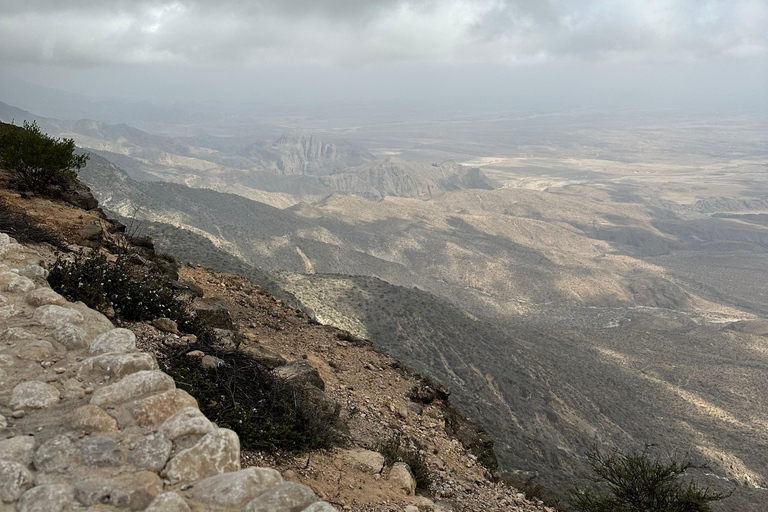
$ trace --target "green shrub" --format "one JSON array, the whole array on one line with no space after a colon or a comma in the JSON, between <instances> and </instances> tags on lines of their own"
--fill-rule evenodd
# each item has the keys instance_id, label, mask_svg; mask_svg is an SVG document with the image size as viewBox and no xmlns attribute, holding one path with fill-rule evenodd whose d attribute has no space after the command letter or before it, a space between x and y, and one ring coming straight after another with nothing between
<instances>
[{"instance_id":1,"label":"green shrub","mask_svg":"<svg viewBox=\"0 0 768 512\"><path fill-rule=\"evenodd\" d=\"M702 469L706 466L697 466L687 461L680 462L673 460L667 463L651 459L644 453L623 454L618 452L603 453L596 448L587 455L595 474L594 480L601 485L602 490L588 489L583 490L575 489L570 491L569 502L574 509L581 512L707 512L711 510L709 503L723 499L727 496L706 488L700 488L693 481L684 482L683 478L688 470L694 468Z\"/></svg>"},{"instance_id":2,"label":"green shrub","mask_svg":"<svg viewBox=\"0 0 768 512\"><path fill-rule=\"evenodd\" d=\"M242 353L228 354L217 354L226 364L214 369L200 369L181 353L171 359L169 364L164 370L173 377L179 387L190 393L197 401L202 412L219 426L233 429L239 436L243 449L269 451L287 451L298 454L311 450L329 448L338 442L338 432L335 427L335 421L323 415L314 414L314 405L301 389L292 387L270 373L256 362ZM206 349L203 343L189 348Z\"/></svg>"},{"instance_id":3,"label":"green shrub","mask_svg":"<svg viewBox=\"0 0 768 512\"><path fill-rule=\"evenodd\" d=\"M429 494L432 483L427 465L421 452L424 448L415 441L396 434L395 436L380 444L375 446L375 450L384 456L386 465L391 465L397 462L404 462L409 466L416 480L416 491L423 494Z\"/></svg>"},{"instance_id":4,"label":"green shrub","mask_svg":"<svg viewBox=\"0 0 768 512\"><path fill-rule=\"evenodd\" d=\"M22 187L34 192L44 192L49 186L54 185L66 189L76 176L76 170L84 167L90 155L74 155L75 144L73 139L57 139L41 132L35 121L31 124L25 121L21 130L6 129L0 132L0 165L11 171Z\"/></svg>"},{"instance_id":5,"label":"green shrub","mask_svg":"<svg viewBox=\"0 0 768 512\"><path fill-rule=\"evenodd\" d=\"M116 319L128 321L144 321L162 317L166 317L175 321L183 332L192 333L203 339L212 337L212 330L189 312L187 303L176 298L172 289L160 271L153 271L131 265L125 258L110 263L103 254L91 257L71 260L59 259L51 266L48 281L53 289L70 300L83 302L91 308L104 312L112 308Z\"/></svg>"}]
</instances>

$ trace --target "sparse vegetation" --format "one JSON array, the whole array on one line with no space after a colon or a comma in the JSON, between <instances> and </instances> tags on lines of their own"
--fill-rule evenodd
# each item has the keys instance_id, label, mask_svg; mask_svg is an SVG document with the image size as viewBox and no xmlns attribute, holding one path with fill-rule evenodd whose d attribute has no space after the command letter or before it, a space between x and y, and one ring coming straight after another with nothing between
<instances>
[{"instance_id":1,"label":"sparse vegetation","mask_svg":"<svg viewBox=\"0 0 768 512\"><path fill-rule=\"evenodd\" d=\"M6 129L0 132L0 165L12 172L18 183L19 188L41 193L53 185L65 190L76 179L76 170L84 167L89 157L87 154L74 155L75 144L73 139L57 139L42 132L35 122L29 123L25 120L21 130Z\"/></svg>"},{"instance_id":2,"label":"sparse vegetation","mask_svg":"<svg viewBox=\"0 0 768 512\"><path fill-rule=\"evenodd\" d=\"M397 435L376 446L374 449L384 456L386 465L391 465L397 462L404 462L409 466L416 480L416 492L424 494L429 494L432 482L430 477L428 468L422 454L423 448L411 439Z\"/></svg>"},{"instance_id":3,"label":"sparse vegetation","mask_svg":"<svg viewBox=\"0 0 768 512\"><path fill-rule=\"evenodd\" d=\"M57 261L50 269L49 282L54 290L74 301L82 301L90 307L102 311L113 310L115 318L128 321L143 321L165 316L177 322L180 331L197 335L197 342L179 352L165 346L167 364L164 370L176 380L178 386L186 390L197 399L202 412L222 427L230 428L238 433L243 448L269 451L282 450L298 453L321 448L328 448L337 442L336 416L324 413L304 390L292 387L271 374L254 360L241 352L230 354L219 353L212 345L213 331L204 318L198 318L190 312L187 303L178 299L159 268L130 264L130 254L112 262L100 255L94 257ZM198 362L184 355L195 348L219 357L225 364L213 369L201 369Z\"/></svg>"},{"instance_id":4,"label":"sparse vegetation","mask_svg":"<svg viewBox=\"0 0 768 512\"><path fill-rule=\"evenodd\" d=\"M618 452L605 453L595 448L588 456L589 460L595 474L594 481L600 485L602 489L575 489L570 492L569 502L578 512L707 512L711 510L709 503L721 500L728 496L705 488L701 488L692 481L684 482L688 469L705 468L686 461L671 460L667 463L652 459L645 453L634 453L626 454Z\"/></svg>"},{"instance_id":5,"label":"sparse vegetation","mask_svg":"<svg viewBox=\"0 0 768 512\"><path fill-rule=\"evenodd\" d=\"M311 450L329 448L339 441L334 417L317 413L316 406L302 390L291 386L274 376L252 359L241 353L230 354L217 354L226 363L214 369L206 370L196 367L182 353L172 357L169 366L163 369L176 380L178 386L196 398L202 412L219 426L229 428L238 433L242 448L250 450L276 451L283 450L298 454ZM191 348L205 349L203 344Z\"/></svg>"}]
</instances>

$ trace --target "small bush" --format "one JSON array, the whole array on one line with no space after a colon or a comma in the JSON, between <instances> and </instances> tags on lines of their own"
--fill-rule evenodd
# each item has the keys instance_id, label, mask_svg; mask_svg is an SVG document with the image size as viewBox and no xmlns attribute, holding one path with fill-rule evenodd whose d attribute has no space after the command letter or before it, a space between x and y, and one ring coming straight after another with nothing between
<instances>
[{"instance_id":1,"label":"small bush","mask_svg":"<svg viewBox=\"0 0 768 512\"><path fill-rule=\"evenodd\" d=\"M409 466L416 480L416 491L423 494L429 494L432 482L430 477L428 468L421 452L424 448L416 442L410 439L405 439L398 434L386 441L376 446L374 449L384 456L386 465L391 465L397 462L404 462Z\"/></svg>"},{"instance_id":2,"label":"small bush","mask_svg":"<svg viewBox=\"0 0 768 512\"><path fill-rule=\"evenodd\" d=\"M241 353L217 355L226 362L218 368L206 370L198 367L182 354L173 357L165 371L174 378L178 386L191 394L197 401L202 412L219 426L229 428L238 433L242 447L249 450L278 451L287 451L297 454L311 450L329 448L338 442L338 434L333 419L315 413L314 405L302 391L275 377L253 360ZM205 349L200 344L189 348Z\"/></svg>"},{"instance_id":3,"label":"small bush","mask_svg":"<svg viewBox=\"0 0 768 512\"><path fill-rule=\"evenodd\" d=\"M623 454L618 452L603 453L596 448L587 456L595 474L594 481L601 485L602 489L571 490L569 502L574 509L581 512L707 512L711 510L709 503L721 500L728 496L698 486L692 481L686 483L682 480L688 470L695 468L702 469L706 466L697 466L687 461L680 462L673 460L667 463L651 459L644 453Z\"/></svg>"},{"instance_id":4,"label":"small bush","mask_svg":"<svg viewBox=\"0 0 768 512\"><path fill-rule=\"evenodd\" d=\"M0 165L11 171L19 182L21 187L34 192L44 192L51 184L66 189L76 177L76 170L84 167L90 155L74 155L75 144L73 139L57 139L41 132L35 121L31 124L25 121L21 130L6 129L0 132Z\"/></svg>"},{"instance_id":5,"label":"small bush","mask_svg":"<svg viewBox=\"0 0 768 512\"><path fill-rule=\"evenodd\" d=\"M73 260L58 259L51 267L48 281L53 289L70 300L83 302L91 308L104 312L111 308L114 312L115 318L127 321L144 321L166 316L175 321L183 332L193 333L203 340L212 336L212 330L192 315L188 309L188 304L177 299L161 272L152 272L142 267L134 267L125 259L110 263L103 254L87 258L77 258Z\"/></svg>"}]
</instances>

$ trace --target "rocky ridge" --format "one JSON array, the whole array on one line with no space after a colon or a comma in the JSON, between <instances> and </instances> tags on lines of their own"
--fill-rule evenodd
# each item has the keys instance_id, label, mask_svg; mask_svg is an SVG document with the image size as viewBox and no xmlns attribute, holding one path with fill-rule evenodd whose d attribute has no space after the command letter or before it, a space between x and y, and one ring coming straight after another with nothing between
<instances>
[{"instance_id":1,"label":"rocky ridge","mask_svg":"<svg viewBox=\"0 0 768 512\"><path fill-rule=\"evenodd\" d=\"M209 302L226 304L225 313L244 339L241 349L274 358L277 370L308 366L329 398L336 402L349 429L341 447L300 456L241 451L235 432L216 426L201 414L193 397L160 370L154 354L159 344L183 344L190 339L159 320L115 327L107 317L79 303L70 303L47 286L45 267L55 260L57 248L46 243L22 244L0 232L0 502L0 511L77 510L221 511L304 510L402 511L545 510L544 505L499 482L481 462L486 460L469 423L437 392L393 359L372 349L370 343L333 328L319 325L237 275L222 274L190 264L181 269L179 277ZM66 203L1 191L5 205L20 208L63 239L64 251L82 254L108 252L102 242L120 233L101 216ZM426 495L416 495L414 475L406 464L387 462L374 447L398 434L418 445L433 482Z\"/></svg>"},{"instance_id":2,"label":"rocky ridge","mask_svg":"<svg viewBox=\"0 0 768 512\"><path fill-rule=\"evenodd\" d=\"M0 318L2 322L0 421L2 436L0 443L0 510L63 512L73 510L143 510L152 512L293 510L322 511L336 510L329 503L318 501L313 491L304 485L284 481L279 472L270 468L251 467L242 469L238 436L230 430L217 427L201 414L193 397L175 386L173 379L159 370L155 358L137 350L135 334L125 328L115 328L106 317L80 303L70 303L47 286L41 255L0 233Z\"/></svg>"}]
</instances>

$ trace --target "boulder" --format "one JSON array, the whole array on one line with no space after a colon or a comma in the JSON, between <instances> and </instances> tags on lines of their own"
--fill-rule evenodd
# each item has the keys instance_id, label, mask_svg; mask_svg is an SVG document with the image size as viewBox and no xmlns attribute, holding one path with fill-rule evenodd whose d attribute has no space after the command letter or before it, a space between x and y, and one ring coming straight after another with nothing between
<instances>
[{"instance_id":1,"label":"boulder","mask_svg":"<svg viewBox=\"0 0 768 512\"><path fill-rule=\"evenodd\" d=\"M284 365L288 362L283 357L258 345L252 344L245 347L241 347L241 350L246 354L254 359L260 364L270 370L271 370Z\"/></svg>"},{"instance_id":2,"label":"boulder","mask_svg":"<svg viewBox=\"0 0 768 512\"><path fill-rule=\"evenodd\" d=\"M52 334L55 340L69 350L76 350L89 347L85 331L79 327L70 323L64 323L55 329Z\"/></svg>"},{"instance_id":3,"label":"boulder","mask_svg":"<svg viewBox=\"0 0 768 512\"><path fill-rule=\"evenodd\" d=\"M191 510L184 499L178 494L174 492L166 492L155 497L154 499L145 510L145 512L191 512Z\"/></svg>"},{"instance_id":4,"label":"boulder","mask_svg":"<svg viewBox=\"0 0 768 512\"><path fill-rule=\"evenodd\" d=\"M116 420L101 408L93 404L89 404L75 409L66 415L63 420L64 424L75 430L88 433L101 432L116 432L118 429Z\"/></svg>"},{"instance_id":5,"label":"boulder","mask_svg":"<svg viewBox=\"0 0 768 512\"><path fill-rule=\"evenodd\" d=\"M215 427L211 421L201 412L195 407L185 407L165 420L158 431L171 441L183 436L194 435L205 435L214 431Z\"/></svg>"},{"instance_id":6,"label":"boulder","mask_svg":"<svg viewBox=\"0 0 768 512\"><path fill-rule=\"evenodd\" d=\"M223 360L214 356L208 355L204 355L200 360L200 367L204 369L214 369L222 366L226 366L226 362Z\"/></svg>"},{"instance_id":7,"label":"boulder","mask_svg":"<svg viewBox=\"0 0 768 512\"><path fill-rule=\"evenodd\" d=\"M226 429L218 429L205 436L192 447L180 452L168 462L165 471L167 479L173 484L181 482L192 482L207 477L226 472L240 470L240 451L239 438L233 431Z\"/></svg>"},{"instance_id":8,"label":"boulder","mask_svg":"<svg viewBox=\"0 0 768 512\"><path fill-rule=\"evenodd\" d=\"M106 376L113 377L119 379L126 375L140 371L157 370L158 365L154 357L147 353L141 352L136 352L132 353L112 353L102 354L86 359L79 364L77 372L78 378L82 380L87 379L94 379Z\"/></svg>"},{"instance_id":9,"label":"boulder","mask_svg":"<svg viewBox=\"0 0 768 512\"><path fill-rule=\"evenodd\" d=\"M171 389L171 390L148 397L138 402L133 409L132 413L133 417L140 426L149 426L157 424L164 421L173 414L187 407L197 407L197 401L185 391L178 389Z\"/></svg>"},{"instance_id":10,"label":"boulder","mask_svg":"<svg viewBox=\"0 0 768 512\"><path fill-rule=\"evenodd\" d=\"M198 298L193 301L192 308L195 316L207 322L210 327L229 330L233 329L233 322L229 310L225 301L220 298L215 297L213 298Z\"/></svg>"},{"instance_id":11,"label":"boulder","mask_svg":"<svg viewBox=\"0 0 768 512\"><path fill-rule=\"evenodd\" d=\"M197 482L185 495L202 504L213 506L240 508L251 501L284 481L279 472L270 468L259 468L251 467L244 470L212 476Z\"/></svg>"},{"instance_id":12,"label":"boulder","mask_svg":"<svg viewBox=\"0 0 768 512\"><path fill-rule=\"evenodd\" d=\"M84 319L82 314L76 310L55 305L45 305L36 309L33 315L34 322L49 328L54 328L64 324L72 324L79 325L83 323Z\"/></svg>"},{"instance_id":13,"label":"boulder","mask_svg":"<svg viewBox=\"0 0 768 512\"><path fill-rule=\"evenodd\" d=\"M80 441L79 446L80 464L87 466L98 466L102 467L113 466L120 466L123 462L123 455L117 443L111 438L104 436L89 436Z\"/></svg>"},{"instance_id":14,"label":"boulder","mask_svg":"<svg viewBox=\"0 0 768 512\"><path fill-rule=\"evenodd\" d=\"M415 493L416 485L416 480L408 464L401 462L396 462L391 469L388 478L388 480L394 484L400 489L404 491L406 495L412 495Z\"/></svg>"},{"instance_id":15,"label":"boulder","mask_svg":"<svg viewBox=\"0 0 768 512\"><path fill-rule=\"evenodd\" d=\"M214 340L211 345L213 350L225 354L233 353L238 349L240 342L238 334L234 331L225 329L213 328Z\"/></svg>"},{"instance_id":16,"label":"boulder","mask_svg":"<svg viewBox=\"0 0 768 512\"><path fill-rule=\"evenodd\" d=\"M28 293L25 297L25 302L34 307L39 307L45 305L57 305L62 306L66 303L66 299L51 289L46 287L42 287Z\"/></svg>"},{"instance_id":17,"label":"boulder","mask_svg":"<svg viewBox=\"0 0 768 512\"><path fill-rule=\"evenodd\" d=\"M33 457L33 463L36 470L43 472L56 472L65 470L75 463L76 451L74 445L69 437L64 435L60 435L50 439L42 444L36 451Z\"/></svg>"},{"instance_id":18,"label":"boulder","mask_svg":"<svg viewBox=\"0 0 768 512\"><path fill-rule=\"evenodd\" d=\"M0 459L7 461L17 462L25 466L29 466L32 462L34 451L35 437L26 435L17 435L0 441Z\"/></svg>"},{"instance_id":19,"label":"boulder","mask_svg":"<svg viewBox=\"0 0 768 512\"><path fill-rule=\"evenodd\" d=\"M24 464L14 461L0 460L0 502L11 503L19 499L26 490L33 486L34 482L34 477Z\"/></svg>"},{"instance_id":20,"label":"boulder","mask_svg":"<svg viewBox=\"0 0 768 512\"><path fill-rule=\"evenodd\" d=\"M151 322L154 327L161 331L169 333L178 334L179 332L178 327L176 322L168 318L157 318Z\"/></svg>"},{"instance_id":21,"label":"boulder","mask_svg":"<svg viewBox=\"0 0 768 512\"><path fill-rule=\"evenodd\" d=\"M316 502L312 504L308 507L301 512L338 512L338 510L330 504L326 502L322 501L320 502Z\"/></svg>"},{"instance_id":22,"label":"boulder","mask_svg":"<svg viewBox=\"0 0 768 512\"><path fill-rule=\"evenodd\" d=\"M150 394L168 390L174 388L175 384L172 378L166 374L158 370L142 371L134 373L128 375L121 380L115 383L96 390L91 399L91 404L101 406L118 404Z\"/></svg>"},{"instance_id":23,"label":"boulder","mask_svg":"<svg viewBox=\"0 0 768 512\"><path fill-rule=\"evenodd\" d=\"M354 449L344 452L344 456L352 461L356 465L361 468L365 472L372 475L381 473L385 464L385 460L384 456L377 452L363 449Z\"/></svg>"},{"instance_id":24,"label":"boulder","mask_svg":"<svg viewBox=\"0 0 768 512\"><path fill-rule=\"evenodd\" d=\"M129 457L129 462L139 469L158 472L164 468L170 456L173 445L171 441L161 434L152 434L141 440L134 448Z\"/></svg>"},{"instance_id":25,"label":"boulder","mask_svg":"<svg viewBox=\"0 0 768 512\"><path fill-rule=\"evenodd\" d=\"M29 292L37 288L37 286L34 281L26 277L15 274L8 282L3 289L10 293L22 293Z\"/></svg>"},{"instance_id":26,"label":"boulder","mask_svg":"<svg viewBox=\"0 0 768 512\"><path fill-rule=\"evenodd\" d=\"M61 484L51 484L49 485L41 485L27 490L21 497L17 506L17 512L63 512L68 509L73 500L73 495L72 490L69 486Z\"/></svg>"},{"instance_id":27,"label":"boulder","mask_svg":"<svg viewBox=\"0 0 768 512\"><path fill-rule=\"evenodd\" d=\"M272 373L292 385L302 387L306 385L310 385L324 391L325 385L317 370L304 360L296 360L274 369Z\"/></svg>"},{"instance_id":28,"label":"boulder","mask_svg":"<svg viewBox=\"0 0 768 512\"><path fill-rule=\"evenodd\" d=\"M96 337L90 345L90 350L91 354L113 353L128 353L137 351L135 334L128 329L120 328L115 328Z\"/></svg>"},{"instance_id":29,"label":"boulder","mask_svg":"<svg viewBox=\"0 0 768 512\"><path fill-rule=\"evenodd\" d=\"M49 407L58 404L60 399L60 394L57 388L47 383L36 381L28 381L18 384L13 390L10 403L10 407L15 410L22 409L40 409Z\"/></svg>"},{"instance_id":30,"label":"boulder","mask_svg":"<svg viewBox=\"0 0 768 512\"><path fill-rule=\"evenodd\" d=\"M240 512L298 512L303 510L317 500L315 494L309 487L293 482L285 482L277 485L265 493L249 502Z\"/></svg>"}]
</instances>

